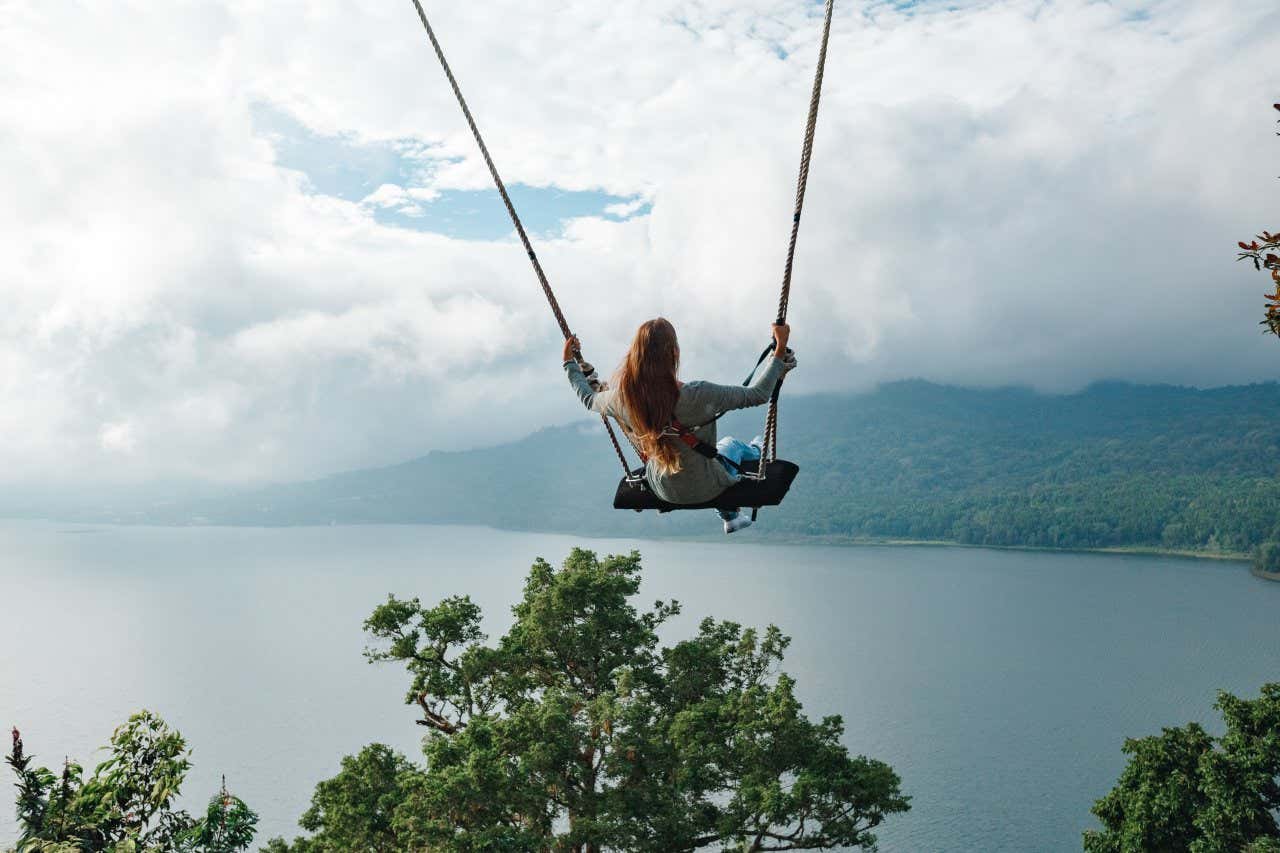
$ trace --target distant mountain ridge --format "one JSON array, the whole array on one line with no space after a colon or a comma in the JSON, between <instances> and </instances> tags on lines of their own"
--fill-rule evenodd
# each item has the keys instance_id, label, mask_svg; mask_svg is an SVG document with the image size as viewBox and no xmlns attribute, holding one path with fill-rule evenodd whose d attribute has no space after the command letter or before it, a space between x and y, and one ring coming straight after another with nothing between
<instances>
[{"instance_id":1,"label":"distant mountain ridge","mask_svg":"<svg viewBox=\"0 0 1280 853\"><path fill-rule=\"evenodd\" d=\"M1275 383L1210 389L1101 383L1073 395L1049 396L1022 389L975 390L905 380L865 393L784 397L780 425L781 454L801 465L801 472L784 506L764 511L762 529L768 533L842 540L887 539L933 540L985 545L1072 548L1156 548L1224 553L1245 553L1262 542L1280 537L1280 386ZM609 507L620 469L599 426L584 422L541 430L518 441L483 450L432 453L405 463L150 510L134 521L270 525L349 523L474 523L506 528L624 536L679 535L715 532L715 518L706 511L638 515ZM720 433L749 437L760 431L761 411L726 415Z\"/></svg>"}]
</instances>

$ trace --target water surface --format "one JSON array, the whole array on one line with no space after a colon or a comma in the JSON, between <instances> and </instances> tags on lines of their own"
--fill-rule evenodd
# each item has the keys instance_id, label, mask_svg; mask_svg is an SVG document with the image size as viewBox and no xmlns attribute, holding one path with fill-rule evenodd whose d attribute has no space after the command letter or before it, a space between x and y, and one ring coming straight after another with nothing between
<instances>
[{"instance_id":1,"label":"water surface","mask_svg":"<svg viewBox=\"0 0 1280 853\"><path fill-rule=\"evenodd\" d=\"M416 756L421 730L402 700L407 681L399 670L365 663L361 621L388 592L432 602L447 595L469 593L484 607L491 635L503 630L529 564L536 555L557 562L578 542L602 552L641 550L647 566L641 600L676 597L686 608L667 636L686 636L704 615L761 625L773 621L794 637L787 663L810 715L843 714L849 748L892 764L914 802L910 814L892 819L879 834L884 851L1078 851L1092 801L1109 789L1123 765L1122 738L1193 720L1212 724L1216 689L1255 694L1262 682L1280 679L1280 585L1253 578L1240 565L1154 557L1006 552L951 548L768 546L754 530L736 540L708 543L595 540L461 527L193 528L93 527L0 521L0 725L19 725L30 752L54 766L67 754L89 765L114 726L139 707L155 709L185 734L194 750L188 805L215 791L220 775L263 816L259 839L293 833L316 781L335 773L340 757L378 740ZM11 806L0 804L0 847L15 836Z\"/></svg>"}]
</instances>

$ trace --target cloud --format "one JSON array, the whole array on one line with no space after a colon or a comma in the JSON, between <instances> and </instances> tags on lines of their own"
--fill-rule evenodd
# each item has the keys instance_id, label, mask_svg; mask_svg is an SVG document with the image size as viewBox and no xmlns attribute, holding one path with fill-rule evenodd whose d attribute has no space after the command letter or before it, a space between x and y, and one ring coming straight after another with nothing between
<instances>
[{"instance_id":1,"label":"cloud","mask_svg":"<svg viewBox=\"0 0 1280 853\"><path fill-rule=\"evenodd\" d=\"M604 213L617 218L627 218L639 212L647 206L647 202L642 199L636 199L628 202L621 202L607 205L604 209Z\"/></svg>"},{"instance_id":2,"label":"cloud","mask_svg":"<svg viewBox=\"0 0 1280 853\"><path fill-rule=\"evenodd\" d=\"M0 482L174 478L254 480L300 477L508 438L578 415L558 373L558 335L523 253L511 239L465 241L379 222L378 210L410 212L490 183L409 3L194 1L142 7L122 1L93 4L9 3L0 32L0 159L0 466ZM797 390L844 389L907 376L982 385L1016 382L1064 391L1103 377L1213 385L1273 378L1275 345L1254 332L1262 279L1231 263L1233 241L1274 224L1276 146L1267 113L1280 80L1271 0L1120 2L1002 0L908 5L840 0L790 310L804 364L790 384ZM807 0L672 0L571 5L536 14L512 0L427 7L508 182L619 198L539 239L539 251L570 321L598 365L613 364L637 320L662 312L678 322L689 372L732 381L761 345L776 302L821 9ZM398 150L422 167L373 184L361 199L325 194L326 183L281 162L288 140L254 120L266 108L313 133Z\"/></svg>"},{"instance_id":3,"label":"cloud","mask_svg":"<svg viewBox=\"0 0 1280 853\"><path fill-rule=\"evenodd\" d=\"M382 208L389 208L401 213L412 216L419 216L423 214L422 203L436 200L439 196L439 191L428 188L406 187L394 184L383 184L361 200L362 204Z\"/></svg>"},{"instance_id":4,"label":"cloud","mask_svg":"<svg viewBox=\"0 0 1280 853\"><path fill-rule=\"evenodd\" d=\"M105 424L101 431L100 445L106 451L128 454L132 453L136 447L137 441L131 424L124 422Z\"/></svg>"}]
</instances>

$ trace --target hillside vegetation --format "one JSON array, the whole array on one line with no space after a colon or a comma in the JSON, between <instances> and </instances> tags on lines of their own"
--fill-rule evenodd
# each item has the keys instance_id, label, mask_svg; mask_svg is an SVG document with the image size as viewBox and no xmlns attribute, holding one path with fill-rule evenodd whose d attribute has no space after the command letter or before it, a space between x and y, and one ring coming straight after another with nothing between
<instances>
[{"instance_id":1,"label":"hillside vegetation","mask_svg":"<svg viewBox=\"0 0 1280 853\"><path fill-rule=\"evenodd\" d=\"M1280 384L1204 389L1106 383L1073 395L1049 396L1018 389L970 390L913 381L889 384L867 394L794 396L784 401L780 430L783 455L801 464L802 471L784 507L766 510L765 525L773 533L823 538L936 540L985 545L1067 548L1157 548L1225 553L1249 551L1264 541L1280 538ZM352 472L308 483L282 485L221 499L151 511L136 520L275 525L327 523L476 523L518 529L621 535L714 533L714 518L707 512L640 515L608 508L620 472L599 426L586 422L537 432L521 441L489 449L428 455L396 466ZM721 432L749 437L760 430L758 412L726 416Z\"/></svg>"}]
</instances>

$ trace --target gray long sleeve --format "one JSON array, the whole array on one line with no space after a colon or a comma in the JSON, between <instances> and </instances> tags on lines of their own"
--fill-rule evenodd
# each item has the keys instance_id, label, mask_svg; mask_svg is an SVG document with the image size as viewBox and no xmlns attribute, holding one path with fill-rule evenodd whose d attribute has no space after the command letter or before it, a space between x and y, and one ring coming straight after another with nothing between
<instances>
[{"instance_id":1,"label":"gray long sleeve","mask_svg":"<svg viewBox=\"0 0 1280 853\"><path fill-rule=\"evenodd\" d=\"M785 370L784 362L771 356L758 370L749 385L722 385L700 381L688 382L681 387L674 415L702 440L714 445L717 440L716 415L722 412L762 405L768 401ZM739 479L716 460L703 457L682 443L676 443L680 459L680 471L672 473L662 472L651 460L646 467L646 478L657 496L672 503L691 504L711 500ZM584 406L591 411L615 417L626 424L625 412L619 411L614 390L594 390L577 363L571 360L563 364L571 386Z\"/></svg>"},{"instance_id":2,"label":"gray long sleeve","mask_svg":"<svg viewBox=\"0 0 1280 853\"><path fill-rule=\"evenodd\" d=\"M691 423L696 424L719 413L762 405L768 401L785 370L785 364L779 359L771 355L755 374L748 385L723 385L701 381L688 383L682 388L680 401L677 405L677 416L684 420L679 413L681 409L687 408L698 412Z\"/></svg>"},{"instance_id":3,"label":"gray long sleeve","mask_svg":"<svg viewBox=\"0 0 1280 853\"><path fill-rule=\"evenodd\" d=\"M611 405L615 395L613 391L609 390L598 391L593 388L576 361L572 359L564 362L563 366L571 386L586 409L597 413L618 416L618 413L611 410Z\"/></svg>"},{"instance_id":4,"label":"gray long sleeve","mask_svg":"<svg viewBox=\"0 0 1280 853\"><path fill-rule=\"evenodd\" d=\"M692 426L702 423L720 413L761 405L767 402L785 370L784 362L771 355L756 373L749 385L724 385L702 381L695 381L684 384L676 408L676 418ZM563 366L571 386L584 406L591 411L625 419L614 404L615 394L612 390L594 390L576 361L568 360Z\"/></svg>"}]
</instances>

